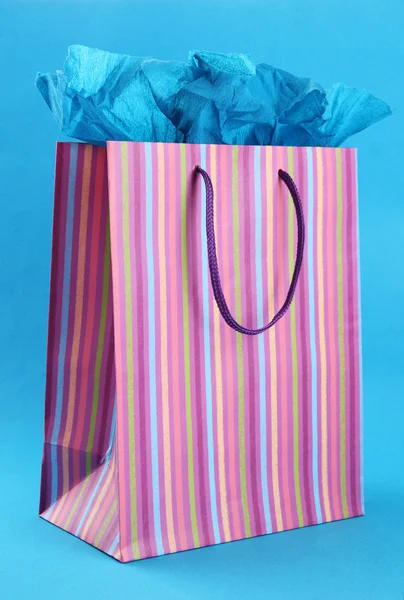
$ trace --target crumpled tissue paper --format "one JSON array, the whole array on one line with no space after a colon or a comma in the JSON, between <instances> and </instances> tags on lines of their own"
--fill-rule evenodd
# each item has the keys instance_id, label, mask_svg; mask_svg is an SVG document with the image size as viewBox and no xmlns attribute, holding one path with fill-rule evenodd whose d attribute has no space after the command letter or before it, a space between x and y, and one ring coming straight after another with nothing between
<instances>
[{"instance_id":1,"label":"crumpled tissue paper","mask_svg":"<svg viewBox=\"0 0 404 600\"><path fill-rule=\"evenodd\" d=\"M247 54L222 54L200 51L190 51L188 63L135 57L111 53L79 45L72 45L69 50L64 69L53 74L37 74L36 84L62 130L69 136L92 144L103 145L109 140L148 141L197 143L312 146L339 146L349 137L390 114L392 110L386 103L367 92L337 83L327 90L311 79L298 77L264 63L256 65Z\"/></svg>"}]
</instances>

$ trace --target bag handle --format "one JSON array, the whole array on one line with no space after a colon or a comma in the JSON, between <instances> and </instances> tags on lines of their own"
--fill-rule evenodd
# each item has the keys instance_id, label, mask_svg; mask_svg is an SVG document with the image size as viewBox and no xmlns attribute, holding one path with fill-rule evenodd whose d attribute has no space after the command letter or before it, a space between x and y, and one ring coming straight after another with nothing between
<instances>
[{"instance_id":1,"label":"bag handle","mask_svg":"<svg viewBox=\"0 0 404 600\"><path fill-rule=\"evenodd\" d=\"M283 170L279 169L278 174L279 178L285 183L292 197L296 213L298 238L297 241L297 250L294 270L289 289L284 304L271 321L266 325L258 329L250 329L245 327L238 323L231 314L224 296L220 279L217 256L214 223L214 192L212 182L207 172L198 164L195 168L196 172L202 175L205 184L206 194L206 223L207 245L208 260L212 286L216 303L222 316L228 325L238 332L248 335L255 335L265 331L270 328L285 315L292 302L301 268L304 250L305 230L303 209L301 199L297 188L291 176Z\"/></svg>"}]
</instances>

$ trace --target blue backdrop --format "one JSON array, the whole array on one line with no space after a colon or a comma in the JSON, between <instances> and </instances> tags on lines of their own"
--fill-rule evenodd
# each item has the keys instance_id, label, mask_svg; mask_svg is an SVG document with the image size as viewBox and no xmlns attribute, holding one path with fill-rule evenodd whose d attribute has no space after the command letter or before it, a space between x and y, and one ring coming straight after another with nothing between
<instances>
[{"instance_id":1,"label":"blue backdrop","mask_svg":"<svg viewBox=\"0 0 404 600\"><path fill-rule=\"evenodd\" d=\"M404 282L403 274L404 192L403 112L404 0L257 0L131 1L108 0L0 1L0 197L1 201L0 272L1 455L0 482L0 597L4 599L164 598L168 600L234 598L400 600L404 591L404 354L403 350ZM364 390L366 517L149 560L124 566L37 518L42 438L55 140L63 138L33 83L36 71L52 71L61 67L69 44L80 43L116 52L185 61L189 48L250 53L256 62L264 61L301 75L311 76L326 86L338 81L368 89L391 104L396 114L349 141L358 148L360 201Z\"/></svg>"}]
</instances>

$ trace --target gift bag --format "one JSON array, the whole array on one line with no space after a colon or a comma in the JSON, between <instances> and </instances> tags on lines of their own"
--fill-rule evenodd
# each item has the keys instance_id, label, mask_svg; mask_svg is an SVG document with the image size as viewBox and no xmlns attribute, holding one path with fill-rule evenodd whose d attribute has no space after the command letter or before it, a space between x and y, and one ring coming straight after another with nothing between
<instances>
[{"instance_id":1,"label":"gift bag","mask_svg":"<svg viewBox=\"0 0 404 600\"><path fill-rule=\"evenodd\" d=\"M356 150L348 148L320 148L120 142L109 142L106 148L78 143L59 143L57 149L47 367L45 431L40 508L40 516L124 562L361 515L363 511L361 436L361 379Z\"/></svg>"}]
</instances>

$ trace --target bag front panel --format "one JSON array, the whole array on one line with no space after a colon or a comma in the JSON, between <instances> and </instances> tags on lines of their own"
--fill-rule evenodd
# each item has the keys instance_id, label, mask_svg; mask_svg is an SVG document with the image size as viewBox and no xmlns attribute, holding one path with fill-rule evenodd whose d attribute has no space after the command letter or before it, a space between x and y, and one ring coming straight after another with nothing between
<instances>
[{"instance_id":1,"label":"bag front panel","mask_svg":"<svg viewBox=\"0 0 404 600\"><path fill-rule=\"evenodd\" d=\"M353 149L247 147L111 142L108 147L117 391L117 439L122 560L132 560L362 514L360 430L360 347L357 250L356 157ZM223 289L231 314L246 327L256 328L269 321L285 301L295 261L296 229L293 203L277 172L280 167L293 176L302 198L306 224L306 242L303 266L293 303L285 316L272 329L256 337L236 333L224 322L215 303L210 282L206 244L204 188L194 168L198 163L211 175L215 192L215 226L218 260Z\"/></svg>"}]
</instances>

